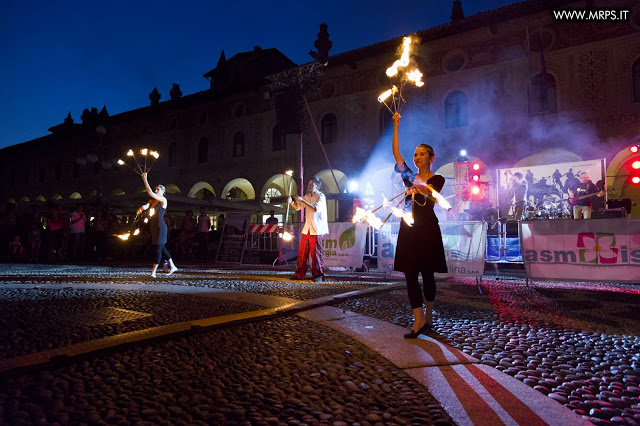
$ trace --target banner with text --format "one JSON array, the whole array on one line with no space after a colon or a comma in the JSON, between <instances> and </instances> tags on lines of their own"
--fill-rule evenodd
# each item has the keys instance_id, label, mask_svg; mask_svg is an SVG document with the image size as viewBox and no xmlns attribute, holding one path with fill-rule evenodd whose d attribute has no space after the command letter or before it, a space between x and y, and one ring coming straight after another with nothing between
<instances>
[{"instance_id":1,"label":"banner with text","mask_svg":"<svg viewBox=\"0 0 640 426\"><path fill-rule=\"evenodd\" d=\"M324 253L324 266L328 268L357 268L362 267L367 228L367 224L361 223L356 224L349 222L336 222L334 223L329 223L329 234L323 236L322 242Z\"/></svg>"},{"instance_id":2,"label":"banner with text","mask_svg":"<svg viewBox=\"0 0 640 426\"><path fill-rule=\"evenodd\" d=\"M454 277L478 277L483 275L484 269L485 246L487 227L486 222L474 221L457 221L455 222L441 222L440 224L448 270L448 275ZM390 273L393 272L393 267L399 226L399 222L385 224L379 232L378 237L378 270Z\"/></svg>"},{"instance_id":3,"label":"banner with text","mask_svg":"<svg viewBox=\"0 0 640 426\"><path fill-rule=\"evenodd\" d=\"M526 221L520 222L520 236L523 260L528 277L532 279L563 279L584 281L627 282L640 283L640 219L593 219L591 220L572 220Z\"/></svg>"}]
</instances>

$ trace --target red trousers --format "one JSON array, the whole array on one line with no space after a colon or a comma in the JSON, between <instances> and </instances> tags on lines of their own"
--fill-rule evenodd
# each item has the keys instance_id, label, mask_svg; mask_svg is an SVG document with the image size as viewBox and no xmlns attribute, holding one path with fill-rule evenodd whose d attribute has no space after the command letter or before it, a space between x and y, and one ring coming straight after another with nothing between
<instances>
[{"instance_id":1,"label":"red trousers","mask_svg":"<svg viewBox=\"0 0 640 426\"><path fill-rule=\"evenodd\" d=\"M313 278L324 277L322 238L323 237L319 235L303 234L299 245L296 271L295 276L303 280L306 273L309 254L311 257L311 270Z\"/></svg>"}]
</instances>

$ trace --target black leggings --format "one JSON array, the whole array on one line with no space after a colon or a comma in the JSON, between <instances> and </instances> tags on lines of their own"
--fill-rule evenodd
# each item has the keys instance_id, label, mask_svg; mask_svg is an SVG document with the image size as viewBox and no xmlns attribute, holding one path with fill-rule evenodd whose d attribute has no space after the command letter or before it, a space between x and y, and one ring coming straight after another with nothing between
<instances>
[{"instance_id":1,"label":"black leggings","mask_svg":"<svg viewBox=\"0 0 640 426\"><path fill-rule=\"evenodd\" d=\"M422 291L424 291L424 297L428 302L432 302L435 300L436 290L436 284L433 272L427 271L418 272L417 270L413 272L405 272L405 276L407 284L407 288L409 299L412 309L421 308L423 305L423 296ZM422 276L423 282L423 290L420 289L420 285L418 280L418 276L421 272Z\"/></svg>"},{"instance_id":2,"label":"black leggings","mask_svg":"<svg viewBox=\"0 0 640 426\"><path fill-rule=\"evenodd\" d=\"M165 247L165 244L159 244L158 243L157 248L156 264L160 264L160 263L162 259L162 254L164 254L168 260L172 259L170 254Z\"/></svg>"}]
</instances>

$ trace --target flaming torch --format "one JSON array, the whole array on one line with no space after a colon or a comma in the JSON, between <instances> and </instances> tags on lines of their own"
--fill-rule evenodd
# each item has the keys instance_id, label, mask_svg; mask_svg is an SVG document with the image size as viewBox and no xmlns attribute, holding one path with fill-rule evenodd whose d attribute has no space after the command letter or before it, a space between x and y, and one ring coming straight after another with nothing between
<instances>
[{"instance_id":1,"label":"flaming torch","mask_svg":"<svg viewBox=\"0 0 640 426\"><path fill-rule=\"evenodd\" d=\"M421 87L425 84L422 80L423 75L417 67L408 72L401 72L401 69L408 68L411 62L410 55L411 45L415 43L419 43L419 39L409 36L403 38L401 58L397 60L386 70L386 75L390 78L399 78L400 82L398 86L392 84L392 88L384 92L378 97L378 101L386 106L392 114L400 112L405 101L402 95L403 84L405 80L414 83L417 87ZM386 103L390 97L393 109Z\"/></svg>"},{"instance_id":2,"label":"flaming torch","mask_svg":"<svg viewBox=\"0 0 640 426\"><path fill-rule=\"evenodd\" d=\"M128 164L124 161L122 159L118 159L117 164L121 166L125 165L140 175L143 173L148 173L151 169L159 157L159 152L150 150L148 148L144 148L140 150L140 154L144 157L144 168L138 161L133 150L129 149L126 153L127 157L133 157L137 167L137 169ZM150 155L154 158L149 166L147 168L147 156Z\"/></svg>"},{"instance_id":3,"label":"flaming torch","mask_svg":"<svg viewBox=\"0 0 640 426\"><path fill-rule=\"evenodd\" d=\"M291 193L291 191L293 180L292 181L293 170L289 170L284 173L289 176L290 180L290 182L289 189L287 195L287 206L285 219L284 223L283 228L286 228L286 225L288 220L289 208L290 203L289 205L288 199ZM285 241L290 241L293 239L293 235L288 232L285 229L282 235L282 239Z\"/></svg>"}]
</instances>

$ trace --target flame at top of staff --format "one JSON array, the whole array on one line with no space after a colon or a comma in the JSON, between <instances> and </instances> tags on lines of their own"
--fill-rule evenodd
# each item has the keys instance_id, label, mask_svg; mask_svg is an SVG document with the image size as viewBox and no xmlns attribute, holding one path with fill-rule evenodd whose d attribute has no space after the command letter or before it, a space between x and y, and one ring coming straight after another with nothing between
<instances>
[{"instance_id":1,"label":"flame at top of staff","mask_svg":"<svg viewBox=\"0 0 640 426\"><path fill-rule=\"evenodd\" d=\"M430 185L427 185L427 187L431 192L431 194L435 199L438 205L439 205L446 210L450 210L453 208L452 207L445 197L444 197Z\"/></svg>"},{"instance_id":2,"label":"flame at top of staff","mask_svg":"<svg viewBox=\"0 0 640 426\"><path fill-rule=\"evenodd\" d=\"M156 159L160 158L159 157L159 153L156 151L151 151L148 153Z\"/></svg>"},{"instance_id":3,"label":"flame at top of staff","mask_svg":"<svg viewBox=\"0 0 640 426\"><path fill-rule=\"evenodd\" d=\"M123 160L119 159L118 158L117 164L119 165L123 165L125 164Z\"/></svg>"},{"instance_id":4,"label":"flame at top of staff","mask_svg":"<svg viewBox=\"0 0 640 426\"><path fill-rule=\"evenodd\" d=\"M421 87L425 84L423 83L422 78L423 74L417 68L412 71L408 73L407 72L407 77L410 81L414 82L417 87Z\"/></svg>"},{"instance_id":5,"label":"flame at top of staff","mask_svg":"<svg viewBox=\"0 0 640 426\"><path fill-rule=\"evenodd\" d=\"M378 101L381 103L382 103L392 95L396 93L397 92L397 88L394 84L392 87L392 88L384 92L378 97Z\"/></svg>"},{"instance_id":6,"label":"flame at top of staff","mask_svg":"<svg viewBox=\"0 0 640 426\"><path fill-rule=\"evenodd\" d=\"M134 153L132 149L129 149L126 155L129 156L134 156Z\"/></svg>"},{"instance_id":7,"label":"flame at top of staff","mask_svg":"<svg viewBox=\"0 0 640 426\"><path fill-rule=\"evenodd\" d=\"M293 170L289 170L285 172L285 174L291 177L293 174Z\"/></svg>"},{"instance_id":8,"label":"flame at top of staff","mask_svg":"<svg viewBox=\"0 0 640 426\"><path fill-rule=\"evenodd\" d=\"M398 67L405 67L409 65L409 54L412 41L413 41L411 37L404 37L403 42L403 51L400 59L395 61L393 65L386 70L387 77L392 77L398 74Z\"/></svg>"},{"instance_id":9,"label":"flame at top of staff","mask_svg":"<svg viewBox=\"0 0 640 426\"><path fill-rule=\"evenodd\" d=\"M144 149L141 149L140 153L145 156L147 155L148 151L148 149L146 148L142 148Z\"/></svg>"},{"instance_id":10,"label":"flame at top of staff","mask_svg":"<svg viewBox=\"0 0 640 426\"><path fill-rule=\"evenodd\" d=\"M291 241L293 239L293 235L291 234L287 231L284 231L282 235L282 239L286 241Z\"/></svg>"}]
</instances>

